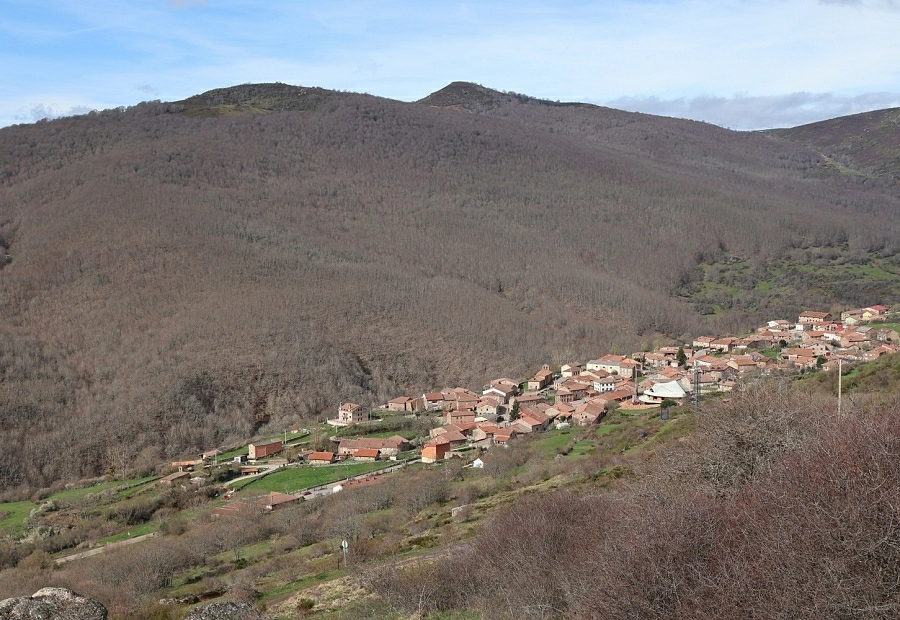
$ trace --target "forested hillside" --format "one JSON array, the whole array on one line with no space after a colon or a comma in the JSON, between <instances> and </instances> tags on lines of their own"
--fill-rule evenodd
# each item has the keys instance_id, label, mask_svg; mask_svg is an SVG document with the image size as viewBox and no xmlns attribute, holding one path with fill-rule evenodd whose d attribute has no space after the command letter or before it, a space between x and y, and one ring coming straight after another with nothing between
<instances>
[{"instance_id":1,"label":"forested hillside","mask_svg":"<svg viewBox=\"0 0 900 620\"><path fill-rule=\"evenodd\" d=\"M847 116L789 129L777 130L772 133L815 149L820 152L836 173L860 177L861 182L872 182L873 178L897 176L900 172L900 109L895 108Z\"/></svg>"},{"instance_id":2,"label":"forested hillside","mask_svg":"<svg viewBox=\"0 0 900 620\"><path fill-rule=\"evenodd\" d=\"M827 171L817 150L776 136L733 132L708 125L586 106L554 104L458 83L416 104L279 84L225 88L176 103L155 103L0 130L0 248L5 257L0 279L0 488L45 485L56 479L102 473L127 454L138 466L250 435L265 423L276 429L332 411L344 399L369 404L447 384L479 386L495 375L525 375L540 364L640 348L657 339L738 330L756 320L747 313L797 312L801 307L900 302L897 278L898 186L887 171L866 182ZM831 270L877 265L880 277L863 286L832 287L814 284ZM790 271L798 263L821 272Z\"/></svg>"}]
</instances>

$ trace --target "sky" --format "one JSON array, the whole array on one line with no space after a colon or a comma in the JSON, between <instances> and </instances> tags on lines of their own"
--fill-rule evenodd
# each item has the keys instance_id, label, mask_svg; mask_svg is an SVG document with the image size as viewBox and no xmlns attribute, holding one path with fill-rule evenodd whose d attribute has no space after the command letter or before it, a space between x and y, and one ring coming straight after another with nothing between
<instances>
[{"instance_id":1,"label":"sky","mask_svg":"<svg viewBox=\"0 0 900 620\"><path fill-rule=\"evenodd\" d=\"M413 102L457 79L553 101L576 101L703 121L739 130L787 127L869 110L900 106L900 0L481 0L470 2L417 0L257 0L0 0L0 126L133 104L149 100L175 101L215 88L254 82L277 82L357 92Z\"/></svg>"}]
</instances>

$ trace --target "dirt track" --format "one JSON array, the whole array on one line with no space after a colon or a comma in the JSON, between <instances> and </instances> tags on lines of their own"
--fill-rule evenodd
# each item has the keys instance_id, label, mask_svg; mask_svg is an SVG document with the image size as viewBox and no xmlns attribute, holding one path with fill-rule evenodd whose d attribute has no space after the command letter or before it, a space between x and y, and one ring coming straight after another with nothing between
<instances>
[{"instance_id":1,"label":"dirt track","mask_svg":"<svg viewBox=\"0 0 900 620\"><path fill-rule=\"evenodd\" d=\"M107 544L103 546L86 551L62 557L55 560L57 566L64 564L68 562L85 558L104 553L108 550L129 545L159 536L159 532L154 532L117 542Z\"/></svg>"}]
</instances>

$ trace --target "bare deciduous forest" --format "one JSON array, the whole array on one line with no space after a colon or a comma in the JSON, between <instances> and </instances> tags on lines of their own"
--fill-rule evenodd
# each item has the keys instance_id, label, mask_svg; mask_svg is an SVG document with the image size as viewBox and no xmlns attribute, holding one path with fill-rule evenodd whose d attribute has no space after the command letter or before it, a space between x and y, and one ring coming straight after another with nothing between
<instances>
[{"instance_id":1,"label":"bare deciduous forest","mask_svg":"<svg viewBox=\"0 0 900 620\"><path fill-rule=\"evenodd\" d=\"M757 311L797 312L803 305L893 303L896 298L865 299L866 290L798 288L788 302L747 285L747 297L711 317L699 314L690 293L705 277L704 266L740 259L763 274L769 262L829 250L847 257L895 259L900 191L890 172L839 172L815 149L774 134L734 132L701 123L634 114L592 106L555 104L456 83L416 104L277 84L218 90L177 103L158 102L0 130L0 403L0 489L44 487L57 480L101 474L126 461L138 467L321 416L348 399L368 405L450 383L477 386L496 375L525 375L540 364L646 347L659 339L738 331L758 319Z\"/></svg>"}]
</instances>

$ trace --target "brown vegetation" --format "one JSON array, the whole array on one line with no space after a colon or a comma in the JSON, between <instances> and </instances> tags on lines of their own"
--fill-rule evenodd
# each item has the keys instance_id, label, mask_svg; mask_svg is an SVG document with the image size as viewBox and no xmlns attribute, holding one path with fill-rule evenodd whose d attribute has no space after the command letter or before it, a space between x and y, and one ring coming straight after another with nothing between
<instances>
[{"instance_id":1,"label":"brown vegetation","mask_svg":"<svg viewBox=\"0 0 900 620\"><path fill-rule=\"evenodd\" d=\"M258 594L259 582L288 584L335 567L340 539L350 541L349 563L353 566L382 559L420 545L421 541L406 545L407 525L418 517L419 511L446 499L450 483L442 472L411 469L375 484L348 488L342 492L284 508L270 514L262 514L255 500L235 500L241 508L234 514L213 518L205 510L195 515L156 512L154 518L162 520L162 536L56 567L43 542L0 547L0 599L19 595L36 586L58 585L84 592L106 604L114 618L153 617L156 602L177 586L177 597L187 603L224 595L232 600L254 601ZM413 537L433 541L423 534L429 527L426 516ZM265 553L250 555L247 550L251 544L266 547ZM46 538L47 544L60 536ZM190 508L188 503L177 507Z\"/></svg>"},{"instance_id":2,"label":"brown vegetation","mask_svg":"<svg viewBox=\"0 0 900 620\"><path fill-rule=\"evenodd\" d=\"M879 402L850 416L836 417L832 401L801 391L748 393L701 415L698 434L655 461L654 472L619 493L563 492L530 497L514 504L491 521L464 552L424 568L414 567L399 573L379 572L369 580L372 588L382 593L397 612L473 609L490 618L723 618L891 618L900 612L898 569L900 558L900 430L900 410L895 399Z\"/></svg>"},{"instance_id":3,"label":"brown vegetation","mask_svg":"<svg viewBox=\"0 0 900 620\"><path fill-rule=\"evenodd\" d=\"M861 186L840 179L812 178L817 153L783 140L589 106L564 106L488 91L479 95L483 114L282 85L259 85L224 89L175 104L155 103L0 130L0 245L10 257L0 274L0 487L40 488L60 479L145 469L158 462L325 415L342 400L370 404L448 384L481 385L492 376L521 374L543 362L593 356L616 346L628 351L660 338L740 328L748 322L742 311L767 304L763 294L711 322L698 315L689 300L674 298L703 276L697 266L738 255L762 262L804 245L875 249L893 257L898 197L887 181Z\"/></svg>"},{"instance_id":4,"label":"brown vegetation","mask_svg":"<svg viewBox=\"0 0 900 620\"><path fill-rule=\"evenodd\" d=\"M900 160L897 156L900 142L900 109L896 108L869 112L823 121L789 129L776 130L771 133L818 150L827 158L824 162L827 172L841 174L852 174L868 181L880 176L892 176L896 179L900 173Z\"/></svg>"}]
</instances>

